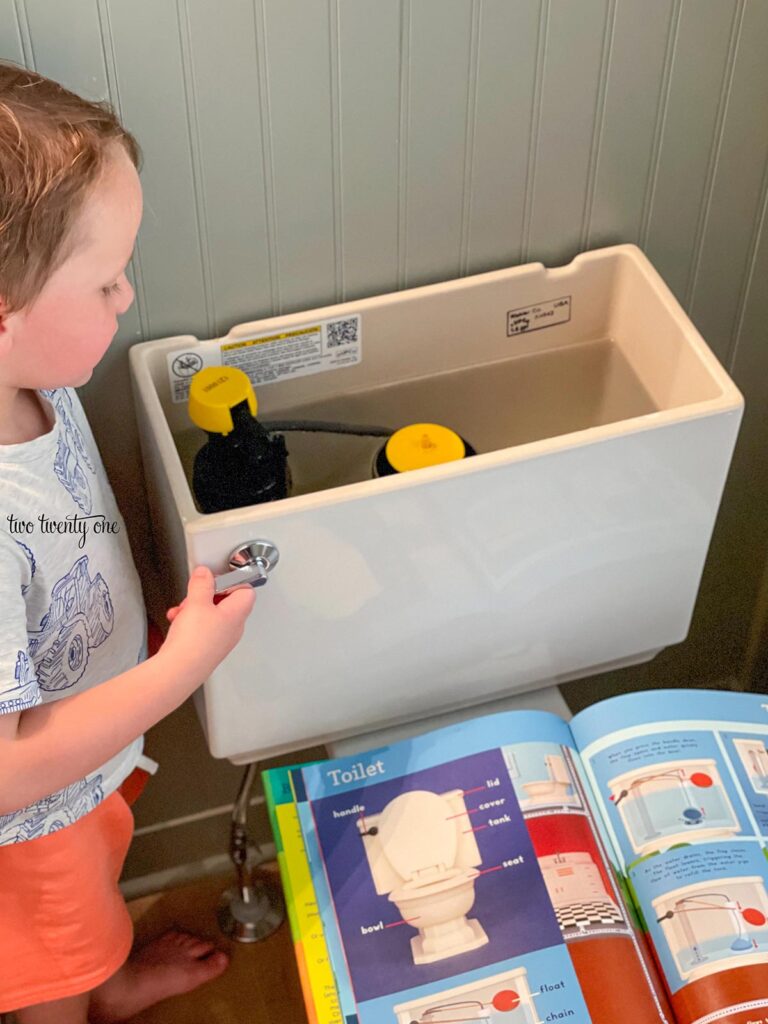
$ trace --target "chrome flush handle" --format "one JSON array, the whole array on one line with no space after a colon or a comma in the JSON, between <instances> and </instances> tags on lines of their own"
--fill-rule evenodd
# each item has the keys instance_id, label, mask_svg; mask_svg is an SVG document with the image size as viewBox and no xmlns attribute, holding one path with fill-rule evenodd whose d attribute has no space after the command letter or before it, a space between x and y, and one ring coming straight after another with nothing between
<instances>
[{"instance_id":1,"label":"chrome flush handle","mask_svg":"<svg viewBox=\"0 0 768 1024\"><path fill-rule=\"evenodd\" d=\"M231 553L229 560L229 564L232 571L215 577L215 593L220 594L243 584L248 584L254 587L261 586L267 583L269 573L273 570L279 559L279 551L272 542L265 540L252 540Z\"/></svg>"}]
</instances>

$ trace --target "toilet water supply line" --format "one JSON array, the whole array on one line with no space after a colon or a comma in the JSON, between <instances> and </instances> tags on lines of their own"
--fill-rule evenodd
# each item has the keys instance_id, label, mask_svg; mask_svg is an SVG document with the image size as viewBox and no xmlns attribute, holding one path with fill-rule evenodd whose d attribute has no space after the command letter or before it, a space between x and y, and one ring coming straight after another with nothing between
<instances>
[{"instance_id":1,"label":"toilet water supply line","mask_svg":"<svg viewBox=\"0 0 768 1024\"><path fill-rule=\"evenodd\" d=\"M701 952L688 915L694 913L715 910L728 912L738 934L729 947L734 951L744 951L753 947L753 941L747 936L741 920L742 909L739 902L730 898L727 894L712 892L683 898L676 901L673 908L657 919L658 923L671 919L677 914L682 914L681 923L685 939L694 955L696 963L703 963L709 958ZM706 902L707 899L721 899L725 901L723 904Z\"/></svg>"},{"instance_id":2,"label":"toilet water supply line","mask_svg":"<svg viewBox=\"0 0 768 1024\"><path fill-rule=\"evenodd\" d=\"M243 902L247 904L251 902L252 892L246 867L248 848L248 836L246 826L250 794L259 762L251 762L246 767L233 808L230 832L230 855L237 874L237 884L239 895Z\"/></svg>"}]
</instances>

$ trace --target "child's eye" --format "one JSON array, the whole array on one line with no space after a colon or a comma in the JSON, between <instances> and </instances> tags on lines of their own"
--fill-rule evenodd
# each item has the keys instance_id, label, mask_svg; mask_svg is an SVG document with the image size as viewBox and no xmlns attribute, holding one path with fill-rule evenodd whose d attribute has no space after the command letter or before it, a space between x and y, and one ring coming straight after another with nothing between
<instances>
[{"instance_id":1,"label":"child's eye","mask_svg":"<svg viewBox=\"0 0 768 1024\"><path fill-rule=\"evenodd\" d=\"M121 286L119 280L111 285L102 287L101 291L104 296L107 297L120 291Z\"/></svg>"}]
</instances>

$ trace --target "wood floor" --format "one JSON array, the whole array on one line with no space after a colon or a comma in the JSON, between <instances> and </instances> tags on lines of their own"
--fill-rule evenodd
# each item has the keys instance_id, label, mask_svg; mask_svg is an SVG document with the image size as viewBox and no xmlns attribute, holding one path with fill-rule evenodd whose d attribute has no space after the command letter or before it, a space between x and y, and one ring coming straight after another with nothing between
<instances>
[{"instance_id":1,"label":"wood floor","mask_svg":"<svg viewBox=\"0 0 768 1024\"><path fill-rule=\"evenodd\" d=\"M284 923L273 936L259 943L243 944L231 942L221 935L216 920L216 909L221 892L233 883L232 875L221 878L211 879L133 901L128 904L135 926L137 939L152 938L175 926L207 936L231 955L230 967L221 977L187 995L167 1000L134 1018L131 1024L307 1024L288 924Z\"/></svg>"}]
</instances>

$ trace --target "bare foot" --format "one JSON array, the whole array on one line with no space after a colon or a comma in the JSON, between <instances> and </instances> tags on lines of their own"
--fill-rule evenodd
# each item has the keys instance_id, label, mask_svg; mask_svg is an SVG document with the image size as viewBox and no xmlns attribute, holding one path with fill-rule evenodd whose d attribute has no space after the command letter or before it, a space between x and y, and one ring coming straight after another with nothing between
<instances>
[{"instance_id":1,"label":"bare foot","mask_svg":"<svg viewBox=\"0 0 768 1024\"><path fill-rule=\"evenodd\" d=\"M127 1020L144 1009L166 998L188 992L220 975L228 966L229 960L227 954L216 949L213 943L201 937L172 929L154 940L135 950L122 968L92 993L88 1020L94 1024L111 1024Z\"/></svg>"}]
</instances>

